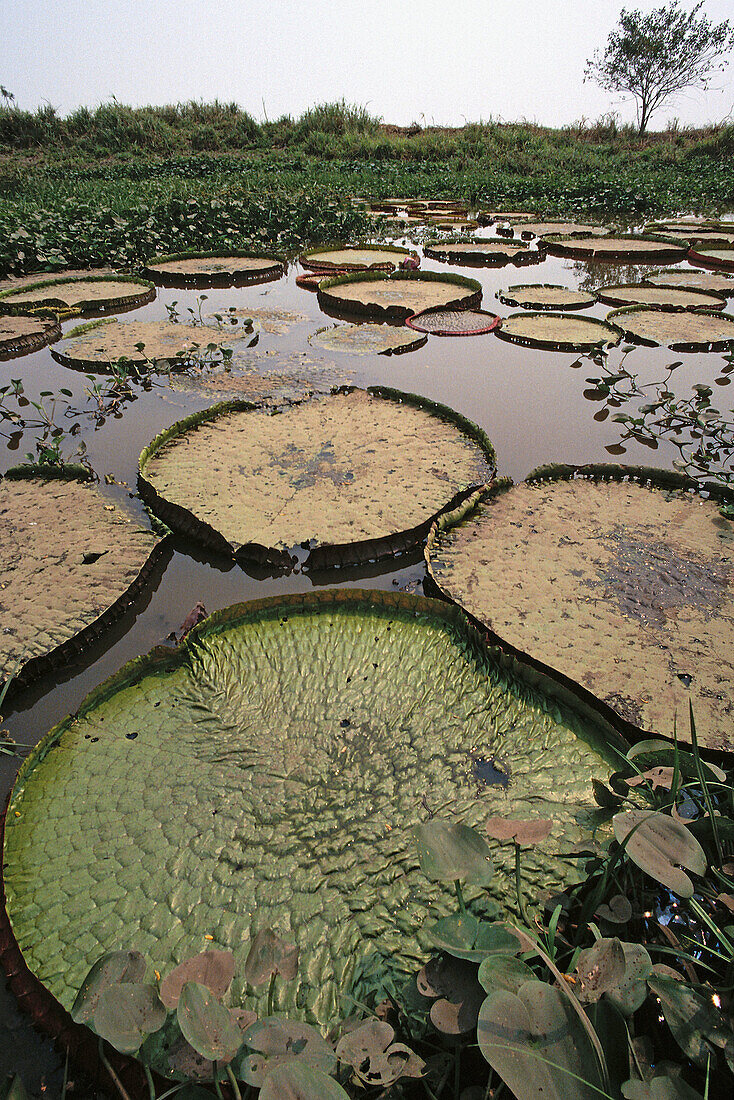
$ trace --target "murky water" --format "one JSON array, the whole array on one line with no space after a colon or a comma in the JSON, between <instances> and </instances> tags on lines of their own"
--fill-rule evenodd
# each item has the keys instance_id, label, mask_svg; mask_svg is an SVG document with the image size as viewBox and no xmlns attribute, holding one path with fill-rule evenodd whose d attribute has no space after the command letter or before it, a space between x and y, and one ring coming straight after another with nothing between
<instances>
[{"instance_id":1,"label":"murky water","mask_svg":"<svg viewBox=\"0 0 734 1100\"><path fill-rule=\"evenodd\" d=\"M601 373L590 359L570 353L525 349L492 336L431 338L423 348L398 356L353 356L324 352L308 344L308 336L324 325L337 323L320 312L316 295L295 285L300 268L295 263L281 280L244 288L205 290L204 313L237 309L290 311L304 316L281 332L261 329L257 346L247 353L249 363L261 373L270 372L282 388L285 375L300 381L295 385L325 389L331 384L389 385L443 402L482 426L496 447L499 473L521 480L536 465L554 461L582 462L611 460L606 447L619 441L620 426L602 415L585 378ZM420 590L425 574L420 550L399 561L317 575L294 574L276 579L211 556L185 540L176 540L136 605L107 632L102 643L52 678L37 683L4 707L7 729L20 743L33 744L56 722L76 708L87 692L132 657L147 651L177 629L198 599L210 612L238 601L332 584ZM96 430L88 419L57 417L60 424L80 422L90 461L98 475L112 474L119 484L106 488L112 499L128 498L135 487L139 452L157 432L191 411L230 395L225 390L205 393L172 387L165 378ZM548 283L591 288L614 282L636 281L651 267L601 264L591 265L549 257L537 266L468 269L423 259L423 270L460 272L482 282L484 308L504 316L516 311L497 302L496 290L520 283ZM58 1089L64 1064L46 1041L36 1036L18 1013L12 997L0 982L0 1081L8 1071L21 1072L28 1088L38 1093L44 1079L52 1092ZM712 385L716 407L727 408L728 364L722 353L682 354L659 348L638 348L628 354L624 365L644 383L664 378L667 363L682 361L671 382L677 394L689 396L693 383ZM72 389L71 405L84 405L85 375L56 364L48 349L0 365L0 386L22 377L28 398L37 399L41 390ZM196 291L160 289L154 302L126 316L130 320L167 319L166 305L175 301L183 321L196 306ZM669 467L678 452L664 441L656 451L634 442L619 461ZM0 438L0 470L15 464L33 449L33 436L27 436L11 451ZM4 801L17 769L18 759L0 756L0 799ZM600 303L580 315L604 318L610 308ZM611 367L621 361L624 352L617 348L608 356ZM66 322L65 332L79 322Z\"/></svg>"}]
</instances>

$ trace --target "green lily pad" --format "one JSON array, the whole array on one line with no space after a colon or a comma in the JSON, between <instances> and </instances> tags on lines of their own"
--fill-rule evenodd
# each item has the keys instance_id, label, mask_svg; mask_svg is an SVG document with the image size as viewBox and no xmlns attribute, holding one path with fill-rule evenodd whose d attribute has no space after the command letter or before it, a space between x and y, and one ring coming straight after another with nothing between
<instances>
[{"instance_id":1,"label":"green lily pad","mask_svg":"<svg viewBox=\"0 0 734 1100\"><path fill-rule=\"evenodd\" d=\"M184 985L179 996L176 1011L177 1022L186 1041L205 1059L224 1064L230 1063L242 1044L243 1038L239 1027L228 1009L219 1001L208 987L194 981L188 981Z\"/></svg>"},{"instance_id":2,"label":"green lily pad","mask_svg":"<svg viewBox=\"0 0 734 1100\"><path fill-rule=\"evenodd\" d=\"M434 946L458 959L478 962L490 955L515 955L522 949L517 937L502 924L481 921L469 912L452 914L442 919L427 930L428 938Z\"/></svg>"},{"instance_id":3,"label":"green lily pad","mask_svg":"<svg viewBox=\"0 0 734 1100\"><path fill-rule=\"evenodd\" d=\"M294 1020L272 1017L257 1021L248 1028L244 1037L247 1048L256 1053L246 1054L239 1063L238 1074L247 1084L260 1088L275 1067L296 1062L319 1070L329 1075L336 1067L337 1057L332 1047L313 1026Z\"/></svg>"},{"instance_id":4,"label":"green lily pad","mask_svg":"<svg viewBox=\"0 0 734 1100\"><path fill-rule=\"evenodd\" d=\"M160 556L160 538L134 520L122 505L113 503L90 480L86 471L71 467L57 476L41 467L22 467L0 480L0 614L4 627L0 635L0 682L12 674L19 681L30 680L65 662L71 655L82 650L130 606Z\"/></svg>"},{"instance_id":5,"label":"green lily pad","mask_svg":"<svg viewBox=\"0 0 734 1100\"><path fill-rule=\"evenodd\" d=\"M417 827L416 834L421 868L428 878L445 882L463 881L480 886L489 884L494 873L489 846L480 834L466 825L452 823L436 818Z\"/></svg>"},{"instance_id":6,"label":"green lily pad","mask_svg":"<svg viewBox=\"0 0 734 1100\"><path fill-rule=\"evenodd\" d=\"M412 830L437 811L478 827L492 809L528 813L529 804L553 817L558 832L523 855L523 884L530 905L539 891L576 878L580 870L561 856L596 823L592 780L610 773L605 757L616 738L601 716L586 712L567 691L488 646L457 610L446 603L393 593L330 589L254 602L215 613L191 630L177 650L159 649L128 664L40 742L21 767L8 810L3 857L6 907L13 932L32 974L68 1009L93 962L121 941L142 952L163 975L204 947L234 952L236 966L226 1004L266 1013L268 989L248 987L244 967L255 936L265 925L300 948L297 978L274 987L274 1010L327 1026L343 1011L346 992L362 1001L398 989L429 951L426 911L441 919L456 910L452 888L429 881L419 867ZM489 893L502 905L514 905L514 853L500 848ZM508 787L479 787L473 771L476 754L504 761ZM498 930L488 925L487 938L464 946L482 956L497 948ZM486 890L466 886L467 905Z\"/></svg>"},{"instance_id":7,"label":"green lily pad","mask_svg":"<svg viewBox=\"0 0 734 1100\"><path fill-rule=\"evenodd\" d=\"M113 951L105 954L95 963L86 977L71 1009L71 1016L76 1023L86 1023L94 1017L101 995L109 986L123 982L141 983L145 975L146 966L144 957L137 951Z\"/></svg>"},{"instance_id":8,"label":"green lily pad","mask_svg":"<svg viewBox=\"0 0 734 1100\"><path fill-rule=\"evenodd\" d=\"M40 281L20 288L14 288L0 292L0 311L28 313L44 307L61 311L68 315L110 311L117 312L138 307L155 299L155 287L150 281L124 276L89 276L82 278L61 278Z\"/></svg>"},{"instance_id":9,"label":"green lily pad","mask_svg":"<svg viewBox=\"0 0 734 1100\"><path fill-rule=\"evenodd\" d=\"M511 955L490 955L483 959L479 967L478 976L479 981L487 993L502 989L517 994L521 986L530 980L535 980L535 974L527 963Z\"/></svg>"},{"instance_id":10,"label":"green lily pad","mask_svg":"<svg viewBox=\"0 0 734 1100\"><path fill-rule=\"evenodd\" d=\"M111 318L79 326L51 348L51 355L63 365L76 369L107 372L122 359L131 365L139 367L152 362L159 365L164 363L184 366L198 356L207 356L212 363L222 360L221 349L239 341L252 339L252 332L243 327L236 329L214 324L192 325L162 321L121 322Z\"/></svg>"},{"instance_id":11,"label":"green lily pad","mask_svg":"<svg viewBox=\"0 0 734 1100\"><path fill-rule=\"evenodd\" d=\"M701 742L709 747L734 749L734 724L729 703L734 682L731 641L734 630L734 539L731 526L719 513L719 499L702 499L689 479L664 471L607 465L579 467L561 465L537 469L524 484L509 488L507 481L475 502L475 510L459 509L443 518L427 542L428 567L439 588L511 645L578 682L633 726L673 738L676 715L687 714L690 695ZM677 737L688 739L687 722L677 721Z\"/></svg>"},{"instance_id":12,"label":"green lily pad","mask_svg":"<svg viewBox=\"0 0 734 1100\"><path fill-rule=\"evenodd\" d=\"M709 309L681 310L674 311L651 308L642 305L625 307L611 311L607 316L607 321L622 330L627 338L646 345L662 345L675 350L716 351L734 346L734 316Z\"/></svg>"},{"instance_id":13,"label":"green lily pad","mask_svg":"<svg viewBox=\"0 0 734 1100\"><path fill-rule=\"evenodd\" d=\"M394 318L403 320L430 307L469 308L479 305L482 293L481 285L476 281L459 275L432 272L398 271L391 275L369 272L334 277L320 282L317 292L319 303L326 311L331 310L339 314L359 314L381 318Z\"/></svg>"},{"instance_id":14,"label":"green lily pad","mask_svg":"<svg viewBox=\"0 0 734 1100\"><path fill-rule=\"evenodd\" d=\"M356 271L373 269L394 270L408 257L416 257L416 253L407 248L389 245L365 244L350 245L344 244L309 250L298 258L301 265L313 271Z\"/></svg>"},{"instance_id":15,"label":"green lily pad","mask_svg":"<svg viewBox=\"0 0 734 1100\"><path fill-rule=\"evenodd\" d=\"M235 402L218 406L179 422L160 435L140 456L140 493L166 522L228 553L271 563L286 570L292 566L291 547L310 544L309 565L353 563L401 551L421 540L436 514L493 476L493 448L481 431L446 408L420 398L383 389L341 391L287 408L275 415L272 408Z\"/></svg>"},{"instance_id":16,"label":"green lily pad","mask_svg":"<svg viewBox=\"0 0 734 1100\"><path fill-rule=\"evenodd\" d=\"M505 340L525 346L562 351L580 351L615 345L621 340L622 331L613 325L595 318L574 316L552 312L528 312L515 314L502 319L500 327L495 330L495 335Z\"/></svg>"},{"instance_id":17,"label":"green lily pad","mask_svg":"<svg viewBox=\"0 0 734 1100\"><path fill-rule=\"evenodd\" d=\"M729 271L734 271L734 243L720 242L715 246L711 245L696 245L689 250L688 257L691 262L714 268Z\"/></svg>"},{"instance_id":18,"label":"green lily pad","mask_svg":"<svg viewBox=\"0 0 734 1100\"><path fill-rule=\"evenodd\" d=\"M655 271L646 276L643 281L651 286L692 288L723 295L728 298L734 296L734 274L729 274L685 268L674 268Z\"/></svg>"},{"instance_id":19,"label":"green lily pad","mask_svg":"<svg viewBox=\"0 0 734 1100\"><path fill-rule=\"evenodd\" d=\"M633 263L675 262L684 258L687 250L685 246L669 238L648 235L622 234L608 236L574 237L563 235L549 235L543 238L550 254L588 260L627 261Z\"/></svg>"},{"instance_id":20,"label":"green lily pad","mask_svg":"<svg viewBox=\"0 0 734 1100\"><path fill-rule=\"evenodd\" d=\"M677 287L659 287L642 284L620 284L598 288L596 294L600 301L614 305L644 305L655 309L676 310L708 309L719 310L724 308L726 300L723 296L701 290Z\"/></svg>"},{"instance_id":21,"label":"green lily pad","mask_svg":"<svg viewBox=\"0 0 734 1100\"><path fill-rule=\"evenodd\" d=\"M278 278L284 274L285 263L282 258L267 254L234 251L226 253L212 252L186 252L154 257L145 268L145 274L159 284L166 286L187 286L208 287L225 283L257 283Z\"/></svg>"},{"instance_id":22,"label":"green lily pad","mask_svg":"<svg viewBox=\"0 0 734 1100\"><path fill-rule=\"evenodd\" d=\"M167 1014L155 987L134 982L120 982L109 985L102 991L92 1021L95 1032L122 1054L135 1054L148 1035L159 1030L165 1022Z\"/></svg>"},{"instance_id":23,"label":"green lily pad","mask_svg":"<svg viewBox=\"0 0 734 1100\"><path fill-rule=\"evenodd\" d=\"M595 303L597 297L595 293L588 291L571 289L566 287L552 284L519 284L497 291L496 297L506 305L535 311L550 310L571 310L587 308Z\"/></svg>"},{"instance_id":24,"label":"green lily pad","mask_svg":"<svg viewBox=\"0 0 734 1100\"><path fill-rule=\"evenodd\" d=\"M510 263L517 265L541 262L545 257L545 250L530 246L527 242L506 239L474 238L475 239L435 240L424 242L424 252L426 256L442 261L458 263L466 262L493 265L502 265Z\"/></svg>"},{"instance_id":25,"label":"green lily pad","mask_svg":"<svg viewBox=\"0 0 734 1100\"><path fill-rule=\"evenodd\" d=\"M705 874L707 864L705 854L699 843L687 828L668 815L654 811L631 810L617 814L613 819L615 836L619 843L625 842L625 850L628 857L646 873L681 897L690 898L694 891L693 883L685 871L689 870L701 876Z\"/></svg>"},{"instance_id":26,"label":"green lily pad","mask_svg":"<svg viewBox=\"0 0 734 1100\"><path fill-rule=\"evenodd\" d=\"M55 315L50 314L44 317L40 316L29 317L18 315L0 316L0 361L14 358L31 353L61 338L61 326Z\"/></svg>"},{"instance_id":27,"label":"green lily pad","mask_svg":"<svg viewBox=\"0 0 734 1100\"><path fill-rule=\"evenodd\" d=\"M329 351L360 355L377 354L391 355L416 350L427 343L427 335L417 334L409 328L391 325L362 323L362 324L332 326L320 329L308 339L310 344Z\"/></svg>"},{"instance_id":28,"label":"green lily pad","mask_svg":"<svg viewBox=\"0 0 734 1100\"><path fill-rule=\"evenodd\" d=\"M521 234L522 238L543 237L551 235L562 235L570 237L603 237L610 234L611 230L597 224L587 223L556 221L535 221L524 220L516 224L511 224L512 228Z\"/></svg>"}]
</instances>

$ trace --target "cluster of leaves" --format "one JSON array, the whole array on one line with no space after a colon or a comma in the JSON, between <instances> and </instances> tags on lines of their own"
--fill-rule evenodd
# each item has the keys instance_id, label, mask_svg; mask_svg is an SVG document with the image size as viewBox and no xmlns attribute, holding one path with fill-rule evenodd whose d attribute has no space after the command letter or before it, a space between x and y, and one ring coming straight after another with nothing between
<instances>
[{"instance_id":1,"label":"cluster of leaves","mask_svg":"<svg viewBox=\"0 0 734 1100\"><path fill-rule=\"evenodd\" d=\"M679 471L699 480L712 480L725 484L734 484L734 409L724 413L712 404L713 388L707 384L697 383L691 387L691 396L678 396L671 387L671 378L683 362L677 361L667 365L665 377L645 384L625 366L626 356L635 348L627 346L622 349L622 361L615 368L609 367L607 352L599 353L593 361L602 368L602 375L586 377L589 388L583 392L589 400L603 402L594 418L598 421L609 419L621 425L620 442L606 446L608 452L616 456L626 453L625 445L630 439L655 451L662 439L673 444L679 453L673 464ZM734 370L734 352L722 356L725 362L716 381L721 386L729 384L729 376ZM618 411L622 406L633 402L637 404L634 412Z\"/></svg>"},{"instance_id":2,"label":"cluster of leaves","mask_svg":"<svg viewBox=\"0 0 734 1100\"><path fill-rule=\"evenodd\" d=\"M275 982L295 979L299 952L269 929L255 935L245 966L245 979L254 988L269 982L268 1015L260 1021L248 1010L226 1008L223 1001L235 968L230 952L210 950L180 965L164 979L146 980L146 962L135 952L111 952L92 967L71 1013L119 1051L134 1054L146 1066L151 1100L157 1095L151 1067L180 1082L210 1082L221 1098L223 1081L236 1099L259 1088L261 1097L344 1100L349 1096L464 1098L493 1095L503 1085L519 1100L542 1100L550 1095L575 1100L685 1100L730 1094L734 1071L732 996L734 973L734 865L724 854L734 839L734 793L725 771L701 760L691 713L692 752L662 741L643 741L630 750L608 783L594 782L600 817L596 833L567 856L587 860L584 880L547 900L542 914L529 921L522 886L522 849L548 838L553 821L490 817L483 832L457 822L432 818L414 830L422 869L431 880L454 884L458 909L424 929L436 951L401 997L339 1023L326 1039L307 1024L271 1015ZM464 891L481 892L493 878L493 844L511 844L515 852L517 921L495 919L498 912L486 898L467 907ZM186 1091L186 1100L205 1100L207 1093ZM680 1052L678 1063L670 1060L671 1040Z\"/></svg>"},{"instance_id":3,"label":"cluster of leaves","mask_svg":"<svg viewBox=\"0 0 734 1100\"><path fill-rule=\"evenodd\" d=\"M154 254L167 254L185 250L201 251L262 249L266 244L295 249L312 240L343 239L365 231L364 217L352 210L345 210L328 195L272 193L265 196L223 200L215 198L182 200L175 198L150 207L139 204L131 193L131 207L119 212L103 205L63 201L57 207L29 210L19 205L0 213L0 274L111 264L118 267L141 268Z\"/></svg>"}]
</instances>

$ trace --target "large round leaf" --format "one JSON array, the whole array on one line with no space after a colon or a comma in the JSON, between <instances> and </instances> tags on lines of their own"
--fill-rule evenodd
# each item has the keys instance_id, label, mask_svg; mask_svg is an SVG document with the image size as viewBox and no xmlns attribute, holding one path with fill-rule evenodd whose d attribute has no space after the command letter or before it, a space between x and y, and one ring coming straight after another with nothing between
<instances>
[{"instance_id":1,"label":"large round leaf","mask_svg":"<svg viewBox=\"0 0 734 1100\"><path fill-rule=\"evenodd\" d=\"M526 483L486 494L474 511L445 518L428 541L428 565L440 589L508 642L581 684L633 725L672 737L677 711L677 737L688 738L688 721L679 721L691 697L700 740L713 747L734 749L734 727L730 703L734 679L731 639L734 628L734 545L730 523L721 518L718 501L695 495L693 483L672 472L609 466L579 467L558 465L537 470Z\"/></svg>"},{"instance_id":2,"label":"large round leaf","mask_svg":"<svg viewBox=\"0 0 734 1100\"><path fill-rule=\"evenodd\" d=\"M10 311L29 312L45 307L62 310L68 314L77 314L101 312L112 310L116 312L136 308L155 298L155 289L152 283L145 280L124 276L111 277L90 275L82 278L61 277L43 280L18 288L13 288L0 292L0 308Z\"/></svg>"},{"instance_id":3,"label":"large round leaf","mask_svg":"<svg viewBox=\"0 0 734 1100\"><path fill-rule=\"evenodd\" d=\"M321 282L317 288L320 306L342 314L361 314L378 317L392 317L404 319L427 308L442 306L449 308L468 308L479 304L482 292L481 286L477 281L451 274L441 275L434 272L397 272L390 276L367 272L335 277Z\"/></svg>"},{"instance_id":4,"label":"large round leaf","mask_svg":"<svg viewBox=\"0 0 734 1100\"><path fill-rule=\"evenodd\" d=\"M430 882L420 870L412 829L438 812L479 827L493 808L528 816L530 805L554 819L554 835L523 855L523 883L529 898L576 873L561 854L595 822L592 779L609 773L598 737L611 733L601 718L572 710L564 691L489 648L455 608L443 603L397 594L336 589L245 604L213 615L194 628L176 651L159 650L128 665L45 738L20 769L7 818L4 850L6 903L12 927L30 969L66 1007L71 1005L93 961L120 942L141 951L162 975L204 947L233 950L237 966L227 1002L265 1012L269 990L246 984L245 963L256 934L269 926L301 951L297 978L275 985L275 1009L326 1024L344 1010L343 993L361 999L396 989L415 970L416 954L429 953L427 910L439 918L456 910L452 887ZM514 905L514 857L507 845L497 851L490 890L500 904ZM482 785L475 774L476 757L501 760L508 786ZM474 936L467 950L486 955L497 945ZM465 887L467 903L485 890Z\"/></svg>"},{"instance_id":5,"label":"large round leaf","mask_svg":"<svg viewBox=\"0 0 734 1100\"><path fill-rule=\"evenodd\" d=\"M231 403L188 417L157 437L140 457L140 493L168 523L226 552L291 568L293 547L311 544L310 564L315 567L359 562L401 551L421 540L434 516L492 478L494 454L491 444L480 429L443 406L393 390L341 391L273 413L272 408Z\"/></svg>"}]
</instances>

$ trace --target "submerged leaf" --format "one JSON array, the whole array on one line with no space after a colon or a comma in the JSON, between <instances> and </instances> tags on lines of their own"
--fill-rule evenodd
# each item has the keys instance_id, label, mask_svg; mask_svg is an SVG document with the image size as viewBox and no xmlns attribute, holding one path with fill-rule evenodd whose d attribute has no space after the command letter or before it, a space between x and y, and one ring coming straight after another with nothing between
<instances>
[{"instance_id":1,"label":"submerged leaf","mask_svg":"<svg viewBox=\"0 0 734 1100\"><path fill-rule=\"evenodd\" d=\"M245 978L250 985L257 986L268 980L272 974L279 974L287 981L294 979L297 972L299 951L296 945L289 944L270 929L263 929L255 935L245 963L244 974Z\"/></svg>"}]
</instances>

